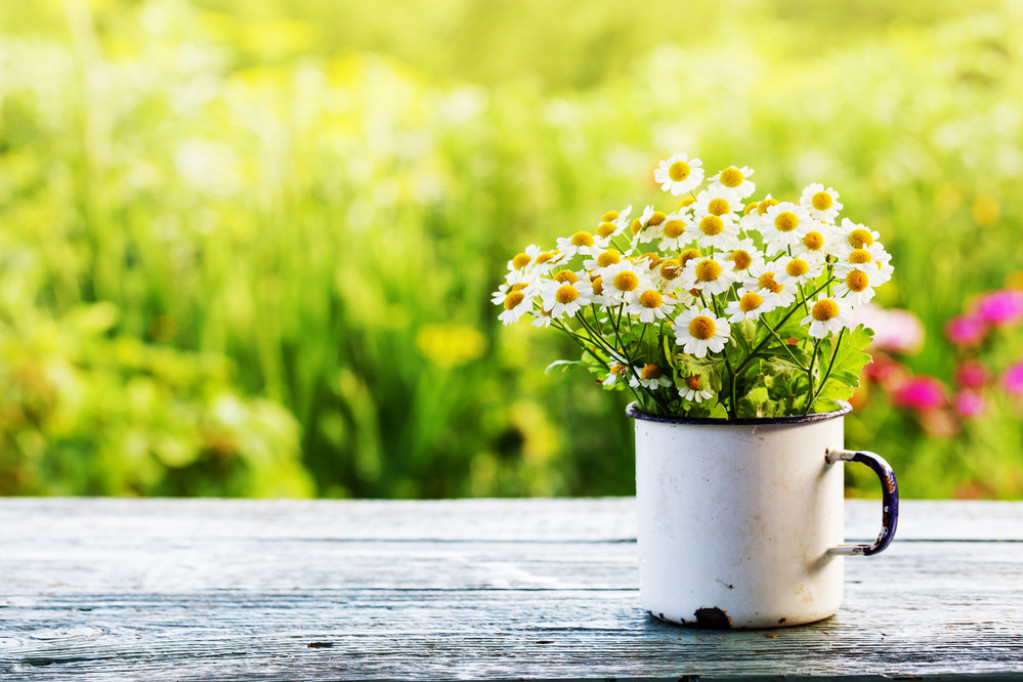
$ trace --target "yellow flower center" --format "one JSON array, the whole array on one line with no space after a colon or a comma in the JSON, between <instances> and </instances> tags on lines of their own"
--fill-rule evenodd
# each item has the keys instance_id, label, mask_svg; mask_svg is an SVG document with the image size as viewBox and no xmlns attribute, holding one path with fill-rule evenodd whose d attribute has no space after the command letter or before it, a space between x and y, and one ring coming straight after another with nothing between
<instances>
[{"instance_id":1,"label":"yellow flower center","mask_svg":"<svg viewBox=\"0 0 1023 682\"><path fill-rule=\"evenodd\" d=\"M616 220L620 215L618 211L611 210L605 213L601 218L601 222L610 222Z\"/></svg>"},{"instance_id":2,"label":"yellow flower center","mask_svg":"<svg viewBox=\"0 0 1023 682\"><path fill-rule=\"evenodd\" d=\"M862 271L856 270L851 270L846 277L846 285L850 291L859 293L867 289L870 283L868 275Z\"/></svg>"},{"instance_id":3,"label":"yellow flower center","mask_svg":"<svg viewBox=\"0 0 1023 682\"><path fill-rule=\"evenodd\" d=\"M603 293L603 289L602 276L598 275L591 280L591 283L594 294L599 295Z\"/></svg>"},{"instance_id":4,"label":"yellow flower center","mask_svg":"<svg viewBox=\"0 0 1023 682\"><path fill-rule=\"evenodd\" d=\"M682 210L687 207L691 205L695 202L695 198L691 196L687 197L684 197L680 202L678 206L678 210Z\"/></svg>"},{"instance_id":5,"label":"yellow flower center","mask_svg":"<svg viewBox=\"0 0 1023 682\"><path fill-rule=\"evenodd\" d=\"M734 265L734 269L738 271L746 270L752 263L752 258L748 252L744 250L736 250L731 253L730 259Z\"/></svg>"},{"instance_id":6,"label":"yellow flower center","mask_svg":"<svg viewBox=\"0 0 1023 682\"><path fill-rule=\"evenodd\" d=\"M578 298L579 294L578 290L572 284L565 284L556 291L555 298L559 303L566 304L573 302Z\"/></svg>"},{"instance_id":7,"label":"yellow flower center","mask_svg":"<svg viewBox=\"0 0 1023 682\"><path fill-rule=\"evenodd\" d=\"M685 232L685 224L682 220L672 219L665 222L662 229L666 237L671 238L676 238Z\"/></svg>"},{"instance_id":8,"label":"yellow flower center","mask_svg":"<svg viewBox=\"0 0 1023 682\"><path fill-rule=\"evenodd\" d=\"M600 223L596 229L597 234L602 237L606 237L612 235L617 229L617 227L613 222L604 222Z\"/></svg>"},{"instance_id":9,"label":"yellow flower center","mask_svg":"<svg viewBox=\"0 0 1023 682\"><path fill-rule=\"evenodd\" d=\"M691 336L699 340L707 340L713 337L716 330L716 326L714 320L708 316L700 315L693 318L688 325L688 330Z\"/></svg>"},{"instance_id":10,"label":"yellow flower center","mask_svg":"<svg viewBox=\"0 0 1023 682\"><path fill-rule=\"evenodd\" d=\"M531 262L532 258L528 255L524 253L516 254L512 260L512 264L515 270L520 270L526 266Z\"/></svg>"},{"instance_id":11,"label":"yellow flower center","mask_svg":"<svg viewBox=\"0 0 1023 682\"><path fill-rule=\"evenodd\" d=\"M714 236L724 232L724 221L717 215L708 215L701 219L699 226L700 231L707 236Z\"/></svg>"},{"instance_id":12,"label":"yellow flower center","mask_svg":"<svg viewBox=\"0 0 1023 682\"><path fill-rule=\"evenodd\" d=\"M707 208L709 213L718 216L726 214L730 212L731 208L727 200L720 198L715 198L708 202Z\"/></svg>"},{"instance_id":13,"label":"yellow flower center","mask_svg":"<svg viewBox=\"0 0 1023 682\"><path fill-rule=\"evenodd\" d=\"M551 252L546 252L538 255L536 259L536 264L543 264L549 261L554 258L555 254Z\"/></svg>"},{"instance_id":14,"label":"yellow flower center","mask_svg":"<svg viewBox=\"0 0 1023 682\"><path fill-rule=\"evenodd\" d=\"M839 313L838 305L832 300L828 299L823 299L814 303L811 312L812 317L818 321L827 321L836 317Z\"/></svg>"},{"instance_id":15,"label":"yellow flower center","mask_svg":"<svg viewBox=\"0 0 1023 682\"><path fill-rule=\"evenodd\" d=\"M685 381L686 385L691 389L695 391L701 391L701 375L693 375L686 378Z\"/></svg>"},{"instance_id":16,"label":"yellow flower center","mask_svg":"<svg viewBox=\"0 0 1023 682\"><path fill-rule=\"evenodd\" d=\"M733 188L740 186L744 180L744 175L737 167L730 167L721 171L719 179L722 185Z\"/></svg>"},{"instance_id":17,"label":"yellow flower center","mask_svg":"<svg viewBox=\"0 0 1023 682\"><path fill-rule=\"evenodd\" d=\"M746 205L743 211L743 216L748 215L758 208L759 202L754 201Z\"/></svg>"},{"instance_id":18,"label":"yellow flower center","mask_svg":"<svg viewBox=\"0 0 1023 682\"><path fill-rule=\"evenodd\" d=\"M849 263L858 264L865 264L872 261L872 257L868 250L858 248L851 251L848 260Z\"/></svg>"},{"instance_id":19,"label":"yellow flower center","mask_svg":"<svg viewBox=\"0 0 1023 682\"><path fill-rule=\"evenodd\" d=\"M690 174L691 170L689 165L684 161L676 161L669 167L668 174L671 180L675 182L679 182L685 180Z\"/></svg>"},{"instance_id":20,"label":"yellow flower center","mask_svg":"<svg viewBox=\"0 0 1023 682\"><path fill-rule=\"evenodd\" d=\"M635 218L630 225L630 230L633 235L637 234L644 228L639 218Z\"/></svg>"},{"instance_id":21,"label":"yellow flower center","mask_svg":"<svg viewBox=\"0 0 1023 682\"><path fill-rule=\"evenodd\" d=\"M798 226L799 222L798 216L794 213L790 211L782 211L776 217L774 223L777 230L783 232L789 232L793 230Z\"/></svg>"},{"instance_id":22,"label":"yellow flower center","mask_svg":"<svg viewBox=\"0 0 1023 682\"><path fill-rule=\"evenodd\" d=\"M662 295L658 292L653 290L645 290L639 297L639 303L644 307L650 309L654 309L658 308L662 305L663 301Z\"/></svg>"},{"instance_id":23,"label":"yellow flower center","mask_svg":"<svg viewBox=\"0 0 1023 682\"><path fill-rule=\"evenodd\" d=\"M663 372L659 366L655 364L648 364L641 370L640 375L642 379L647 379L647 380L660 378L663 374Z\"/></svg>"},{"instance_id":24,"label":"yellow flower center","mask_svg":"<svg viewBox=\"0 0 1023 682\"><path fill-rule=\"evenodd\" d=\"M758 205L757 211L759 215L765 215L770 207L777 205L779 202L773 198L769 198L761 201Z\"/></svg>"},{"instance_id":25,"label":"yellow flower center","mask_svg":"<svg viewBox=\"0 0 1023 682\"><path fill-rule=\"evenodd\" d=\"M776 294L783 292L783 286L777 283L775 279L775 273L771 272L765 272L758 280L758 288L766 289Z\"/></svg>"},{"instance_id":26,"label":"yellow flower center","mask_svg":"<svg viewBox=\"0 0 1023 682\"><path fill-rule=\"evenodd\" d=\"M802 259L798 258L793 258L786 266L786 273L792 277L800 277L806 274L809 269L808 263Z\"/></svg>"},{"instance_id":27,"label":"yellow flower center","mask_svg":"<svg viewBox=\"0 0 1023 682\"><path fill-rule=\"evenodd\" d=\"M817 251L823 248L824 242L823 235L817 231L809 231L804 237L802 241L806 248L812 251Z\"/></svg>"},{"instance_id":28,"label":"yellow flower center","mask_svg":"<svg viewBox=\"0 0 1023 682\"><path fill-rule=\"evenodd\" d=\"M757 292L748 292L739 300L739 309L744 312L749 312L758 308L763 303L763 299Z\"/></svg>"},{"instance_id":29,"label":"yellow flower center","mask_svg":"<svg viewBox=\"0 0 1023 682\"><path fill-rule=\"evenodd\" d=\"M561 270L553 276L553 280L566 284L575 284L578 280L578 276L573 272L569 270Z\"/></svg>"},{"instance_id":30,"label":"yellow flower center","mask_svg":"<svg viewBox=\"0 0 1023 682\"><path fill-rule=\"evenodd\" d=\"M700 258L702 255L699 250L692 248L685 250L681 252L678 258L680 265L684 267L689 261L695 258Z\"/></svg>"},{"instance_id":31,"label":"yellow flower center","mask_svg":"<svg viewBox=\"0 0 1023 682\"><path fill-rule=\"evenodd\" d=\"M871 246L874 242L873 237L869 230L862 228L857 228L850 232L848 239L851 246L855 249L861 249L865 246Z\"/></svg>"},{"instance_id":32,"label":"yellow flower center","mask_svg":"<svg viewBox=\"0 0 1023 682\"><path fill-rule=\"evenodd\" d=\"M833 204L833 199L830 194L825 191L821 191L814 194L811 199L811 203L814 209L821 211L831 208Z\"/></svg>"},{"instance_id":33,"label":"yellow flower center","mask_svg":"<svg viewBox=\"0 0 1023 682\"><path fill-rule=\"evenodd\" d=\"M651 215L647 225L655 226L659 225L664 222L667 218L666 214L660 211L654 211Z\"/></svg>"},{"instance_id":34,"label":"yellow flower center","mask_svg":"<svg viewBox=\"0 0 1023 682\"><path fill-rule=\"evenodd\" d=\"M717 280L720 276L722 271L721 266L715 261L711 259L705 259L696 265L695 269L695 273L699 281L710 282Z\"/></svg>"},{"instance_id":35,"label":"yellow flower center","mask_svg":"<svg viewBox=\"0 0 1023 682\"><path fill-rule=\"evenodd\" d=\"M616 363L609 368L609 374L613 375L617 374L621 374L625 372L626 366Z\"/></svg>"},{"instance_id":36,"label":"yellow flower center","mask_svg":"<svg viewBox=\"0 0 1023 682\"><path fill-rule=\"evenodd\" d=\"M513 289L506 297L503 304L505 309L510 311L521 303L522 303L525 298L524 294L520 291Z\"/></svg>"},{"instance_id":37,"label":"yellow flower center","mask_svg":"<svg viewBox=\"0 0 1023 682\"><path fill-rule=\"evenodd\" d=\"M613 249L610 249L599 254L596 260L597 266L603 268L609 267L611 265L621 263L621 257L618 251Z\"/></svg>"},{"instance_id":38,"label":"yellow flower center","mask_svg":"<svg viewBox=\"0 0 1023 682\"><path fill-rule=\"evenodd\" d=\"M678 260L674 259L665 259L661 262L659 271L662 278L666 280L675 280L681 273L682 269Z\"/></svg>"},{"instance_id":39,"label":"yellow flower center","mask_svg":"<svg viewBox=\"0 0 1023 682\"><path fill-rule=\"evenodd\" d=\"M590 233L583 231L579 231L572 235L571 240L571 245L587 247L593 246L594 242L594 238Z\"/></svg>"},{"instance_id":40,"label":"yellow flower center","mask_svg":"<svg viewBox=\"0 0 1023 682\"><path fill-rule=\"evenodd\" d=\"M635 290L638 286L638 277L635 273L625 270L616 274L613 280L614 287L620 291L626 292Z\"/></svg>"},{"instance_id":41,"label":"yellow flower center","mask_svg":"<svg viewBox=\"0 0 1023 682\"><path fill-rule=\"evenodd\" d=\"M514 291L520 291L524 289L528 286L528 283L522 282L521 282L513 285L512 284L511 290Z\"/></svg>"}]
</instances>

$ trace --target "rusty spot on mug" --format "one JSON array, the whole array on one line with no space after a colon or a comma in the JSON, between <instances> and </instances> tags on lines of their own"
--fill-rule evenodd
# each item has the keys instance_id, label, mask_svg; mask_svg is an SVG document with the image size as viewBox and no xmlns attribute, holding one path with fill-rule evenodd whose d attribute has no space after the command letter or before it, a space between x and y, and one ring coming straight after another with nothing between
<instances>
[{"instance_id":1,"label":"rusty spot on mug","mask_svg":"<svg viewBox=\"0 0 1023 682\"><path fill-rule=\"evenodd\" d=\"M787 618L783 617L778 619L778 624L782 624L786 622Z\"/></svg>"},{"instance_id":2,"label":"rusty spot on mug","mask_svg":"<svg viewBox=\"0 0 1023 682\"><path fill-rule=\"evenodd\" d=\"M716 607L705 607L696 610L694 614L696 618L695 625L701 627L712 629L731 629L732 622L726 611Z\"/></svg>"}]
</instances>

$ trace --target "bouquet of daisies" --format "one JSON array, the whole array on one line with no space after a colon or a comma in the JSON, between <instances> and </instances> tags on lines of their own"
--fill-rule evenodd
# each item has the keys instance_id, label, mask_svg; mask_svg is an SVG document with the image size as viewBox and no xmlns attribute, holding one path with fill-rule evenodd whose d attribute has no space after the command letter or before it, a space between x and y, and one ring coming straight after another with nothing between
<instances>
[{"instance_id":1,"label":"bouquet of daisies","mask_svg":"<svg viewBox=\"0 0 1023 682\"><path fill-rule=\"evenodd\" d=\"M592 227L557 240L556 248L544 250L533 244L509 260L507 276L492 300L503 309L498 318L507 326L529 316L536 327L553 327L568 335L582 350L581 360L559 360L550 367L580 364L592 371L606 390L630 390L644 412L666 416L747 418L795 415L829 411L851 395L870 356L865 353L873 332L853 324L853 310L873 297L877 287L891 279L893 267L876 231L838 215L842 208L837 191L815 183L805 189L798 201L780 201L770 196L752 201L756 189L751 168L731 166L712 176L707 186L701 160L677 153L654 169L654 178L672 198L664 209L648 206L635 216L630 207L605 213Z\"/></svg>"}]
</instances>

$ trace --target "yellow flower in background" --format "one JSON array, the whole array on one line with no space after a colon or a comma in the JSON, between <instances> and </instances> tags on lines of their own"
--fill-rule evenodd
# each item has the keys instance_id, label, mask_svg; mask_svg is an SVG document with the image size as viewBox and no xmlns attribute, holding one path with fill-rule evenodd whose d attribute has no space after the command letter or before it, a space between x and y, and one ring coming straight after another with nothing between
<instances>
[{"instance_id":1,"label":"yellow flower in background","mask_svg":"<svg viewBox=\"0 0 1023 682\"><path fill-rule=\"evenodd\" d=\"M482 356L486 344L485 337L478 330L467 325L453 323L451 324L429 324L421 327L416 331L415 344L423 356L439 367L448 368L466 364Z\"/></svg>"}]
</instances>

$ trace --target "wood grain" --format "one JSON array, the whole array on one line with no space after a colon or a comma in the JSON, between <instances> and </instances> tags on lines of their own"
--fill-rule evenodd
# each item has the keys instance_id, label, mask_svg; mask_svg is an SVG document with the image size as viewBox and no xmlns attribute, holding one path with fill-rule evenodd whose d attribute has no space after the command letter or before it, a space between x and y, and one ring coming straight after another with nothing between
<instances>
[{"instance_id":1,"label":"wood grain","mask_svg":"<svg viewBox=\"0 0 1023 682\"><path fill-rule=\"evenodd\" d=\"M846 559L846 598L840 614L819 624L770 632L719 632L682 629L655 621L638 608L632 499L387 502L62 499L0 499L0 680L415 679L615 678L678 679L695 675L702 680L787 676L879 679L881 675L956 679L984 675L1023 680L1023 503L904 502L897 541L880 557ZM875 500L847 502L847 534L851 540L872 538L881 517Z\"/></svg>"}]
</instances>

